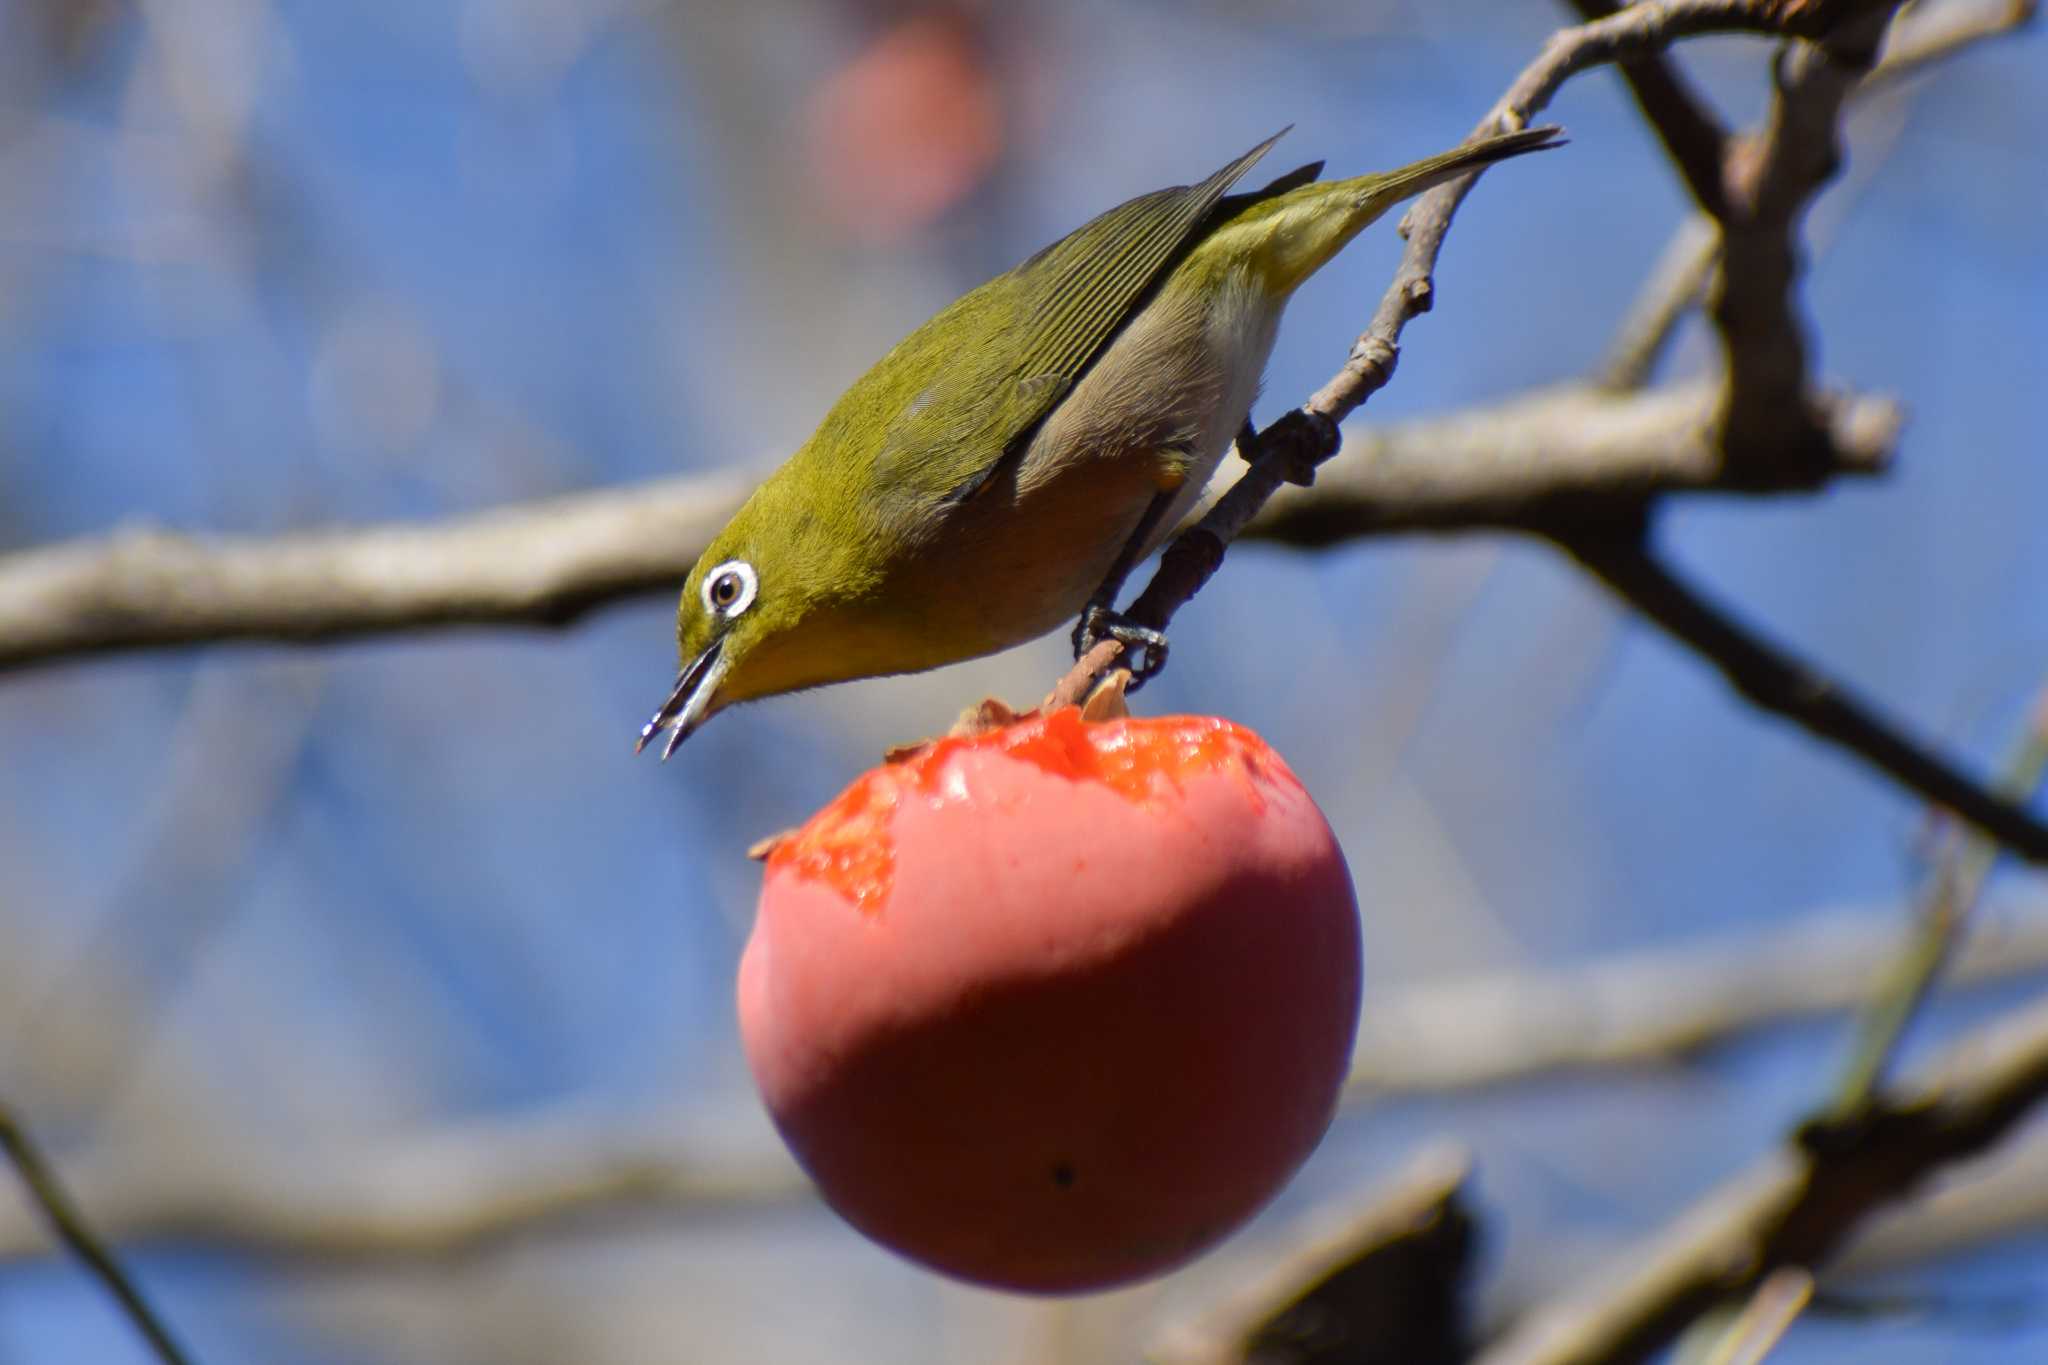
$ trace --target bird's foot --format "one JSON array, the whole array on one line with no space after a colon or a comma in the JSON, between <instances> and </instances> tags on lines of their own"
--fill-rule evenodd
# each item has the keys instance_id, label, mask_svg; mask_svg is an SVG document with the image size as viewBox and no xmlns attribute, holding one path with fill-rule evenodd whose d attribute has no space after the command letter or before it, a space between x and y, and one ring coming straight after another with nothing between
<instances>
[{"instance_id":1,"label":"bird's foot","mask_svg":"<svg viewBox=\"0 0 2048 1365\"><path fill-rule=\"evenodd\" d=\"M1275 439L1271 444L1264 439L1248 416L1236 440L1236 448L1248 465L1273 456L1276 448L1282 461L1276 470L1283 481L1304 488L1313 487L1320 462L1338 449L1341 443L1341 434L1337 424L1326 415L1306 408L1296 408L1284 414L1268 435Z\"/></svg>"},{"instance_id":2,"label":"bird's foot","mask_svg":"<svg viewBox=\"0 0 2048 1365\"><path fill-rule=\"evenodd\" d=\"M1131 675L1128 690L1133 691L1162 670L1168 657L1168 639L1163 631L1143 625L1107 606L1091 604L1083 613L1072 634L1075 658L1079 659L1104 640L1115 640L1124 647L1122 667L1129 668Z\"/></svg>"}]
</instances>

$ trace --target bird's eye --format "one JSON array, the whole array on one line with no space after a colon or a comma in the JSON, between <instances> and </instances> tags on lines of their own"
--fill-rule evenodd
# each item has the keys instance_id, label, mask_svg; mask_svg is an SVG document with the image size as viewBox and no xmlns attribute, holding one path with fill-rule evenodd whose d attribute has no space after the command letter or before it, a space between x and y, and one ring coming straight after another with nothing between
<instances>
[{"instance_id":1,"label":"bird's eye","mask_svg":"<svg viewBox=\"0 0 2048 1365\"><path fill-rule=\"evenodd\" d=\"M712 614L730 618L738 615L751 605L757 590L757 577L752 567L744 561L734 560L722 564L709 571L703 580L702 597L705 609Z\"/></svg>"}]
</instances>

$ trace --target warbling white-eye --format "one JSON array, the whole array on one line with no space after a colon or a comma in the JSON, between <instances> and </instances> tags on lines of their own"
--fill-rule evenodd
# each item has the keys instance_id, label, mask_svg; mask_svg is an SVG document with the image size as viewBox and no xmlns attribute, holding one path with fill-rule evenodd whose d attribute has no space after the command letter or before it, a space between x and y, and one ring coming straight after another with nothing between
<instances>
[{"instance_id":1,"label":"warbling white-eye","mask_svg":"<svg viewBox=\"0 0 2048 1365\"><path fill-rule=\"evenodd\" d=\"M1480 166L1555 144L1559 129L1550 126L1497 136L1384 173L1319 183L1317 162L1249 194L1225 193L1279 138L1269 139L1197 184L1160 190L1116 207L957 300L904 339L839 398L814 435L752 494L703 554L684 583L677 621L682 674L639 740L669 730L664 759L711 714L736 702L828 683L938 667L1033 639L1078 616L1077 651L1104 636L1160 651L1164 640L1111 611L1123 578L1187 514L1249 416L1286 302L1305 279L1393 204Z\"/></svg>"}]
</instances>

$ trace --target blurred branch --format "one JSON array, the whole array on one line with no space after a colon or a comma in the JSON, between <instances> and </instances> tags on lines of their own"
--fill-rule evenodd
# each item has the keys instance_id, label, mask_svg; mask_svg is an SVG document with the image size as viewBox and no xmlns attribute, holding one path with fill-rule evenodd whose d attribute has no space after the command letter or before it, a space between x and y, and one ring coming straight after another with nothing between
<instances>
[{"instance_id":1,"label":"blurred branch","mask_svg":"<svg viewBox=\"0 0 2048 1365\"><path fill-rule=\"evenodd\" d=\"M1629 529L1607 536L1572 533L1559 541L1586 568L1644 616L1718 668L1739 694L1760 708L1790 719L1812 734L1853 753L1931 803L1948 810L2032 863L2048 863L2048 828L2020 804L1994 792L1910 738L1842 684L1766 640L1681 577L1648 548L1641 530Z\"/></svg>"},{"instance_id":2,"label":"blurred branch","mask_svg":"<svg viewBox=\"0 0 2048 1365\"><path fill-rule=\"evenodd\" d=\"M552 1224L605 1213L760 1207L806 1198L811 1187L778 1149L748 1155L690 1156L688 1139L664 1128L623 1137L614 1126L527 1117L495 1123L454 1126L420 1137L384 1143L354 1142L332 1151L294 1152L288 1165L233 1143L185 1143L177 1151L104 1149L73 1162L75 1187L89 1194L97 1224L110 1238L125 1243L158 1240L235 1247L275 1257L457 1257ZM0 1260L39 1254L46 1248L33 1225L0 1209Z\"/></svg>"},{"instance_id":3,"label":"blurred branch","mask_svg":"<svg viewBox=\"0 0 2048 1365\"><path fill-rule=\"evenodd\" d=\"M1856 1122L1878 1094L1902 1041L1958 947L2000 850L1987 838L1967 836L1950 824L1946 829L1935 867L1909 939L1886 972L1860 1025L1858 1042L1828 1115L1833 1122ZM2027 728L2000 783L2001 792L2014 801L2026 801L2034 792L2048 767L2048 691L2037 695Z\"/></svg>"},{"instance_id":4,"label":"blurred branch","mask_svg":"<svg viewBox=\"0 0 2048 1365\"><path fill-rule=\"evenodd\" d=\"M1759 1359L1812 1294L1811 1271L1845 1239L1864 1211L1904 1195L1932 1169L1991 1144L2032 1104L2048 1094L2048 1002L2036 1007L2039 1057L2010 1059L1981 1096L1925 1094L1894 1103L1881 1088L1900 1041L1931 995L1934 982L1965 942L1961 935L1998 855L1996 844L1949 829L1910 935L1878 972L1854 1050L1833 1098L1820 1115L1801 1126L1779 1161L1724 1198L1709 1200L1673 1228L1647 1270L1592 1292L1580 1311L1539 1309L1531 1315L1522 1355L1507 1349L1498 1359L1517 1362L1634 1360L1655 1349L1722 1293L1739 1291L1770 1271L1733 1328L1722 1329L1716 1312L1699 1317L1689 1337L1718 1336L1705 1361ZM2048 691L2038 695L1999 789L2014 801L2026 800L2048 768ZM1801 1278L1791 1312L1775 1316L1764 1309L1772 1283L1793 1272Z\"/></svg>"},{"instance_id":5,"label":"blurred branch","mask_svg":"<svg viewBox=\"0 0 2048 1365\"><path fill-rule=\"evenodd\" d=\"M1657 1064L1681 1058L1748 1030L1855 1007L1871 998L1874 983L1897 952L1898 926L1891 916L1854 913L1813 919L1721 947L1694 944L1551 972L1509 972L1399 989L1372 997L1362 1016L1347 1093L1350 1100L1499 1084L1562 1069ZM1996 926L1970 938L1956 956L1952 981L1979 983L2048 971L2048 904L2033 902L2000 917Z\"/></svg>"},{"instance_id":6,"label":"blurred branch","mask_svg":"<svg viewBox=\"0 0 2048 1365\"><path fill-rule=\"evenodd\" d=\"M1701 210L1679 225L1598 371L1600 385L1621 391L1646 385L1679 320L1702 302L1721 259L1721 215L1728 211L1719 162L1707 166L1708 152L1725 159L1728 142L1708 111L1698 108L1670 62L1660 59L1621 63L1647 118L1659 132ZM2034 19L2035 0L1952 0L1905 6L1887 31L1879 60L1848 94L1852 100L1874 93L1982 41L2010 33ZM1580 13L1609 12L1614 8L1603 0L1573 0Z\"/></svg>"},{"instance_id":7,"label":"blurred branch","mask_svg":"<svg viewBox=\"0 0 2048 1365\"><path fill-rule=\"evenodd\" d=\"M34 1141L7 1107L0 1104L0 1146L16 1168L25 1189L64 1244L105 1287L160 1361L168 1365L189 1365L190 1360L128 1274L95 1233Z\"/></svg>"},{"instance_id":8,"label":"blurred branch","mask_svg":"<svg viewBox=\"0 0 2048 1365\"><path fill-rule=\"evenodd\" d=\"M0 1002L0 1069L11 1075L38 1068L34 1058L66 1039L65 1101L34 1094L35 1111L86 1129L107 1116L119 1096L132 1103L131 1068L147 1054L152 1071L163 1068L162 1018L240 903L229 885L253 857L251 850L273 822L286 785L298 766L324 689L324 662L301 658L266 667L202 669L156 729L154 743L162 761L149 780L123 794L136 819L124 849L108 859L114 874L94 900L69 907L66 919L73 931L64 950L42 964L32 984Z\"/></svg>"},{"instance_id":9,"label":"blurred branch","mask_svg":"<svg viewBox=\"0 0 2048 1365\"><path fill-rule=\"evenodd\" d=\"M1902 1266L1924 1264L2016 1235L2037 1234L2048 1228L2048 1132L2037 1127L2026 1136L1947 1175L1926 1192L1868 1219L1829 1268L1830 1280Z\"/></svg>"},{"instance_id":10,"label":"blurred branch","mask_svg":"<svg viewBox=\"0 0 2048 1365\"><path fill-rule=\"evenodd\" d=\"M1478 136L1523 127L1570 75L1600 62L1635 61L1629 78L1704 207L1719 223L1721 270L1707 270L1708 310L1723 341L1725 376L1713 420L1704 427L1718 449L1717 471L1733 485L1818 486L1844 465L1840 399L1808 388L1805 337L1794 306L1801 269L1796 238L1808 204L1838 170L1837 127L1844 103L1870 68L1899 0L1796 0L1760 5L1645 0L1554 36L1474 132ZM2048 826L1984 787L1823 676L1749 632L1660 564L1649 546L1654 494L1645 489L1633 507L1569 508L1543 530L1632 605L1721 668L1744 696L1840 746L2036 862L2048 862ZM1219 566L1228 544L1284 482L1298 482L1336 450L1336 423L1390 379L1404 325L1430 306L1435 262L1451 217L1474 180L1470 176L1421 196L1402 222L1410 243L1394 282L1338 377L1256 437L1251 467L1196 526L1175 539L1129 614L1141 624L1161 629ZM1665 66L1647 61L1677 36L1745 28L1792 37L1775 68L1776 90L1764 129L1731 142ZM1679 281L1643 327L1637 357L1621 362L1624 381L1647 361L1686 302ZM1722 159L1713 174L1697 162L1711 151Z\"/></svg>"},{"instance_id":11,"label":"blurred branch","mask_svg":"<svg viewBox=\"0 0 2048 1365\"><path fill-rule=\"evenodd\" d=\"M1847 1287L1854 1279L1925 1266L2014 1237L2037 1237L2048 1230L2048 1127L2036 1122L1992 1152L1949 1167L1894 1204L1874 1212L1856 1227L1824 1269L1829 1287ZM1523 1305L1539 1304L1567 1292L1569 1285L1610 1262L1620 1263L1622 1251L1615 1247L1589 1268L1580 1255L1560 1255L1514 1292Z\"/></svg>"},{"instance_id":12,"label":"blurred branch","mask_svg":"<svg viewBox=\"0 0 2048 1365\"><path fill-rule=\"evenodd\" d=\"M1691 90L1674 65L1662 55L1653 53L1620 61L1618 67L1643 114L1685 180L1693 196L1707 214L1718 217L1725 199L1721 178L1728 133L1704 101ZM1622 8L1611 0L1572 0L1572 6L1586 21L1600 20Z\"/></svg>"},{"instance_id":13,"label":"blurred branch","mask_svg":"<svg viewBox=\"0 0 2048 1365\"><path fill-rule=\"evenodd\" d=\"M1844 103L1873 63L1883 32L1901 0L1865 0L1842 8L1839 22L1814 35L1814 41L1787 43L1773 67L1774 93L1763 127L1729 144L1721 176L1723 195L1719 206L1704 205L1721 227L1721 269L1713 275L1706 310L1721 338L1727 385L1722 427L1731 460L1757 470L1787 462L1827 467L1826 432L1811 407L1806 336L1798 312L1798 287L1803 271L1798 235L1809 204L1840 170L1839 123Z\"/></svg>"},{"instance_id":14,"label":"blurred branch","mask_svg":"<svg viewBox=\"0 0 2048 1365\"><path fill-rule=\"evenodd\" d=\"M86 1193L105 1234L121 1242L173 1239L291 1257L449 1257L562 1222L603 1214L752 1208L804 1198L809 1187L796 1169L773 1151L734 1155L711 1151L670 1125L636 1127L526 1117L296 1156L286 1168L224 1140L185 1137L168 1149L157 1139L146 1154L122 1146L86 1152L73 1161L73 1184ZM1746 1030L1855 1005L1896 945L1896 924L1884 915L1860 912L1818 919L1718 949L1696 946L1550 973L1501 974L1374 995L1362 1017L1348 1099L1357 1100L1503 1083L1561 1068L1665 1063ZM2048 970L2048 900L2008 904L1957 956L1954 981L1985 982ZM27 1212L0 1205L0 1260L41 1253L46 1244Z\"/></svg>"},{"instance_id":15,"label":"blurred branch","mask_svg":"<svg viewBox=\"0 0 2048 1365\"><path fill-rule=\"evenodd\" d=\"M1689 215L1673 235L1620 327L1607 355L1595 373L1597 385L1618 392L1638 389L1647 384L1682 319L1698 306L1720 260L1719 227L1705 214Z\"/></svg>"},{"instance_id":16,"label":"blurred branch","mask_svg":"<svg viewBox=\"0 0 2048 1365\"><path fill-rule=\"evenodd\" d=\"M1345 534L1407 526L1515 526L1549 535L1588 562L1602 556L1604 578L1639 608L1688 606L1693 648L1716 640L1734 652L1715 659L1753 699L1794 718L2036 859L2048 858L2048 831L1833 689L1813 706L1798 692L1766 692L1766 681L1805 686L1817 679L1734 626L1674 597L1675 580L1645 549L1650 499L1680 486L1769 491L1815 487L1845 470L1880 465L1894 440L1899 416L1890 402L1805 392L1804 347L1789 300L1798 273L1792 238L1807 200L1835 171L1835 116L1873 57L1893 4L1867 0L1645 0L1554 36L1476 129L1475 136L1524 126L1570 76L1604 62L1646 60L1675 39L1699 33L1746 31L1814 39L1787 49L1767 129L1725 148L1723 240L1728 263L1712 308L1730 354L1728 379L1705 422L1679 396L1588 392L1576 417L1604 453L1593 488L1572 461L1575 432L1534 444L1528 427L1462 433L1473 482L1457 488L1437 469L1410 481L1403 494L1436 493L1436 503L1354 524ZM731 484L706 497L692 484L668 484L660 494L606 492L430 528L207 544L147 531L25 552L0 563L0 669L118 650L232 639L312 640L464 623L561 623L620 595L672 586L739 497ZM1422 196L1403 219L1409 242L1400 270L1342 370L1304 405L1256 436L1251 467L1167 553L1130 615L1163 628L1284 482L1298 481L1339 447L1337 424L1391 377L1404 325L1431 306L1435 261L1470 177ZM1712 121L1675 85L1653 104L1675 144L1697 151ZM1616 442L1614 418L1641 414L1661 396L1681 423ZM1291 500L1296 540L1336 537L1331 516L1316 524L1308 498ZM1383 478L1376 464L1353 460L1362 480ZM1691 477L1662 478L1676 455ZM1540 455L1515 469L1501 451ZM1556 483L1549 462L1562 458L1569 480ZM1630 529L1634 543L1618 550L1617 527Z\"/></svg>"},{"instance_id":17,"label":"blurred branch","mask_svg":"<svg viewBox=\"0 0 2048 1365\"><path fill-rule=\"evenodd\" d=\"M1877 57L1899 2L1879 0L1842 8L1840 25L1823 28L1812 42L1788 43L1775 69L1775 95L1763 129L1726 145L1720 193L1699 197L1697 168L1682 165L1683 175L1719 226L1719 270L1707 253L1673 252L1666 287L1653 286L1608 369L1608 381L1638 382L1685 304L1694 271L1707 285L1709 312L1723 341L1728 379L1717 425L1729 472L1739 481L1745 470L1775 486L1803 467L1822 475L1838 461L1829 397L1807 391L1805 336L1794 307L1800 274L1798 234L1808 204L1839 170L1838 126L1844 105L1870 75L1922 62L2024 22L2032 8L2021 3L1959 23L1947 13L1963 6L1911 5L1884 61ZM1629 604L1720 669L1743 697L1856 754L1889 776L2036 863L2048 861L2048 825L2034 819L2021 803L1992 791L1907 735L1842 685L1765 640L1683 580L1651 549L1650 499L1636 518L1605 527L1566 528L1555 539ZM1931 7L1945 11L1937 23L1919 17ZM1667 110L1644 104L1653 121Z\"/></svg>"},{"instance_id":18,"label":"blurred branch","mask_svg":"<svg viewBox=\"0 0 2048 1365\"><path fill-rule=\"evenodd\" d=\"M1311 1225L1287 1230L1265 1251L1236 1256L1216 1274L1220 1283L1237 1286L1196 1316L1171 1324L1147 1355L1157 1365L1292 1365L1341 1361L1349 1365L1446 1365L1461 1358L1465 1349L1463 1301L1465 1278L1476 1239L1473 1219L1463 1200L1472 1158L1459 1148L1425 1149L1391 1180L1367 1191L1340 1212L1322 1211Z\"/></svg>"},{"instance_id":19,"label":"blurred branch","mask_svg":"<svg viewBox=\"0 0 2048 1365\"><path fill-rule=\"evenodd\" d=\"M1170 542L1150 582L1128 611L1138 623L1162 630L1219 566L1227 547L1284 484L1305 482L1339 450L1338 425L1392 378L1405 325L1432 307L1435 267L1453 216L1478 177L1474 172L1419 196L1400 221L1407 247L1396 275L1342 369L1301 407L1287 412L1256 436L1248 469L1199 521ZM1870 7L1871 0L1642 0L1604 18L1556 32L1469 136L1468 141L1525 128L1567 79L1599 65L1651 56L1681 38L1708 33L1824 34ZM1820 431L1808 452L1807 487L1815 471L1847 462L1842 453L1818 448L1834 427L1815 418Z\"/></svg>"},{"instance_id":20,"label":"blurred branch","mask_svg":"<svg viewBox=\"0 0 2048 1365\"><path fill-rule=\"evenodd\" d=\"M197 538L156 530L133 530L0 556L0 670L106 653L229 640L320 641L455 625L492 624L561 625L606 602L635 593L673 590L703 547L734 511L747 490L746 481L723 475L576 495L439 523L255 538Z\"/></svg>"},{"instance_id":21,"label":"blurred branch","mask_svg":"<svg viewBox=\"0 0 2048 1365\"><path fill-rule=\"evenodd\" d=\"M1814 1282L1810 1273L1799 1267L1787 1266L1772 1273L1760 1285L1722 1337L1709 1349L1698 1365L1759 1365L1781 1340L1788 1329L1813 1298Z\"/></svg>"},{"instance_id":22,"label":"blurred branch","mask_svg":"<svg viewBox=\"0 0 2048 1365\"><path fill-rule=\"evenodd\" d=\"M1836 461L1825 398L1807 392L1806 340L1794 306L1800 274L1797 234L1808 204L1839 168L1838 125L1844 103L1873 64L1898 0L1842 6L1839 25L1824 26L1810 42L1789 43L1775 69L1775 94L1763 129L1727 145L1720 197L1701 204L1720 224L1721 269L1710 273L1708 310L1723 341L1727 380L1719 427L1729 469L1779 482L1793 469L1831 470ZM1745 698L1858 755L1888 775L2035 862L2048 862L2048 827L1910 738L1839 684L1769 643L1685 582L1651 548L1648 499L1639 517L1604 528L1568 528L1556 537L1561 545L1633 607L1718 667Z\"/></svg>"},{"instance_id":23,"label":"blurred branch","mask_svg":"<svg viewBox=\"0 0 2048 1365\"><path fill-rule=\"evenodd\" d=\"M1581 385L1547 389L1465 414L1351 433L1342 459L1320 471L1314 489L1287 489L1272 500L1246 533L1303 546L1321 546L1368 534L1486 528L1546 533L1580 525L1603 525L1636 512L1647 494L1721 491L1728 472L1711 428L1717 390L1702 383L1623 395ZM1842 395L1833 406L1838 475L1875 475L1887 466L1901 417L1894 402L1880 396ZM1778 491L1804 490L1803 481Z\"/></svg>"},{"instance_id":24,"label":"blurred branch","mask_svg":"<svg viewBox=\"0 0 2048 1365\"><path fill-rule=\"evenodd\" d=\"M1951 0L1947 3L1923 0L1904 9L1887 35L1878 63L1864 82L1865 88L1908 77L1985 40L2003 36L2032 22L2038 14L2038 0L1975 0Z\"/></svg>"},{"instance_id":25,"label":"blurred branch","mask_svg":"<svg viewBox=\"0 0 2048 1365\"><path fill-rule=\"evenodd\" d=\"M1866 1215L1900 1198L1937 1169L1985 1150L2048 1093L2048 1001L2042 1001L1969 1038L1916 1089L1874 1107L1863 1124L1830 1132L1825 1144L1791 1140L1704 1199L1652 1244L1632 1251L1602 1280L1583 1291L1535 1308L1479 1357L1481 1365L1586 1365L1644 1359L1712 1304L1728 1295L1743 1294L1778 1265L1820 1265Z\"/></svg>"},{"instance_id":26,"label":"blurred branch","mask_svg":"<svg viewBox=\"0 0 2048 1365\"><path fill-rule=\"evenodd\" d=\"M375 527L264 538L193 537L152 530L132 530L0 556L0 670L103 654L233 640L312 642L461 625L563 625L609 602L642 593L670 594L751 485L725 474L582 494L433 524ZM1498 406L1354 436L1360 457L1312 493L1284 498L1251 532L1308 544L1374 532L1482 526L1533 528L1564 518L1597 517L1652 490L1699 491L1721 486L1720 459L1705 431L1715 401L1710 388L1694 386L1626 396L1577 387L1542 392ZM1842 473L1874 473L1885 465L1899 417L1883 397L1846 397L1837 408Z\"/></svg>"}]
</instances>

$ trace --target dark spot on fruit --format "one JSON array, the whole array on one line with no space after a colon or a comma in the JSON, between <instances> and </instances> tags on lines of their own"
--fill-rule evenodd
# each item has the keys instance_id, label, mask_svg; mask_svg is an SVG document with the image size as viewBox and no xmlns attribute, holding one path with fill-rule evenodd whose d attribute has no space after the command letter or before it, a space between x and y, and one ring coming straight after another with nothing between
<instances>
[{"instance_id":1,"label":"dark spot on fruit","mask_svg":"<svg viewBox=\"0 0 2048 1365\"><path fill-rule=\"evenodd\" d=\"M1077 1177L1077 1173L1071 1163L1063 1160L1054 1162L1051 1172L1054 1184L1061 1189L1067 1189L1073 1186Z\"/></svg>"}]
</instances>

